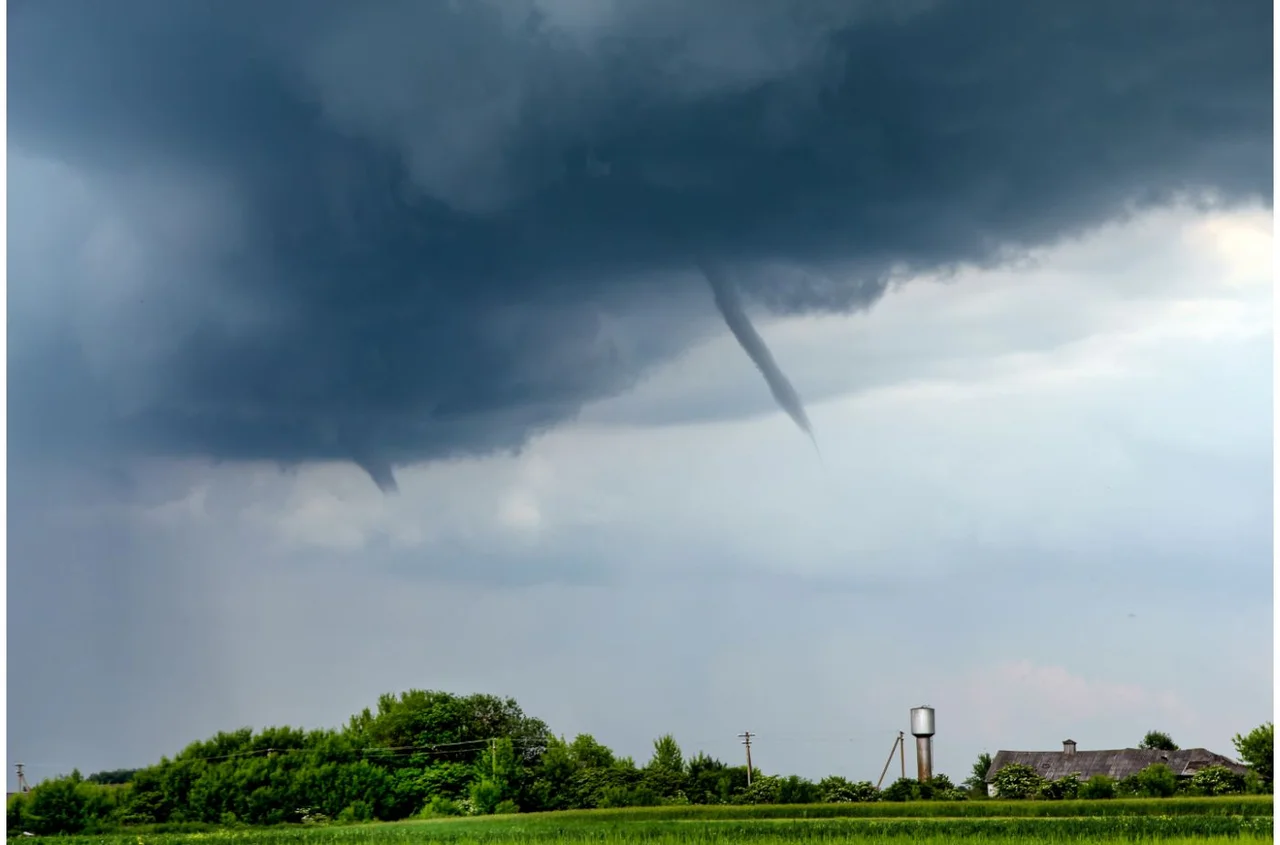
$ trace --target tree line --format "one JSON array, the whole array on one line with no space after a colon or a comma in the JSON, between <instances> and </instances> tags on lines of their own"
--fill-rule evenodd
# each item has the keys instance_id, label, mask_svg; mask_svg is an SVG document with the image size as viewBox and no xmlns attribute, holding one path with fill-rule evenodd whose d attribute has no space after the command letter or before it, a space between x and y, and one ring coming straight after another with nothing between
<instances>
[{"instance_id":1,"label":"tree line","mask_svg":"<svg viewBox=\"0 0 1280 845\"><path fill-rule=\"evenodd\" d=\"M687 759L672 735L655 740L651 758L641 766L583 733L570 740L555 736L543 721L526 715L514 700L485 695L460 696L438 691L412 690L380 697L374 710L365 709L340 729L306 731L288 727L223 732L143 769L102 772L83 778L79 772L39 783L31 792L10 798L6 814L10 834L98 833L135 825L164 828L401 820L406 818L681 804L748 804L931 800L963 800L985 796L985 767L958 787L942 774L925 783L903 778L882 789L833 775L818 781L748 770L699 753ZM1021 780L1002 770L1005 797L1063 798L1020 772ZM1265 779L1270 786L1269 749Z\"/></svg>"}]
</instances>

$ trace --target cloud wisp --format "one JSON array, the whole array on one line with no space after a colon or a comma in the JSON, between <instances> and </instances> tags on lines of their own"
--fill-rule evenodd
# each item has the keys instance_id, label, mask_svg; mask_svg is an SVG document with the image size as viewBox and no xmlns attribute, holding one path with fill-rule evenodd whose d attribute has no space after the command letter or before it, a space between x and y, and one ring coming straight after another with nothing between
<instances>
[{"instance_id":1,"label":"cloud wisp","mask_svg":"<svg viewBox=\"0 0 1280 845\"><path fill-rule=\"evenodd\" d=\"M745 321L732 290L777 312L834 312L870 306L897 275L992 262L1081 233L1139 209L1191 195L1226 204L1272 198L1272 5L1262 0L1217 4L1087 0L1051 7L1011 0L890 4L791 1L581 4L548 0L443 4L276 0L255 6L150 0L53 0L10 5L10 214L11 442L19 461L162 455L287 463L354 460L389 490L395 465L521 448L533 434L571 418L588 402L616 394L714 329L714 315L688 295L689 254L663 232L674 230L734 271L734 288L717 288L720 309L786 409L804 427L799 401Z\"/></svg>"}]
</instances>

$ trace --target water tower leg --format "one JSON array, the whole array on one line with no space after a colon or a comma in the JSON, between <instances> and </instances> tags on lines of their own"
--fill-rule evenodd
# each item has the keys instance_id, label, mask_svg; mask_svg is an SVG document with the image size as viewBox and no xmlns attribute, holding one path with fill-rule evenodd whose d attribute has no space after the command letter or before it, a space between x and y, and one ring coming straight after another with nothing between
<instances>
[{"instance_id":1,"label":"water tower leg","mask_svg":"<svg viewBox=\"0 0 1280 845\"><path fill-rule=\"evenodd\" d=\"M917 736L916 741L917 747L918 779L921 783L932 779L932 762L931 755L932 737L926 736Z\"/></svg>"}]
</instances>

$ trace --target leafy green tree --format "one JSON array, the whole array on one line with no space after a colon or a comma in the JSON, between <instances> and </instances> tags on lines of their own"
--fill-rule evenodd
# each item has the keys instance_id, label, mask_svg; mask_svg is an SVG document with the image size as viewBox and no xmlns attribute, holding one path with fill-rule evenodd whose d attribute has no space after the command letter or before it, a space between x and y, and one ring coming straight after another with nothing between
<instances>
[{"instance_id":1,"label":"leafy green tree","mask_svg":"<svg viewBox=\"0 0 1280 845\"><path fill-rule=\"evenodd\" d=\"M972 793L976 795L986 795L986 777L992 761L992 755L986 752L982 752L975 761L968 777L964 780L962 785Z\"/></svg>"},{"instance_id":2,"label":"leafy green tree","mask_svg":"<svg viewBox=\"0 0 1280 845\"><path fill-rule=\"evenodd\" d=\"M728 766L721 761L700 752L689 760L686 769L686 780L685 793L691 802L697 804L708 804L719 803L723 800L722 795L725 791L721 784L728 779ZM732 793L732 784L728 784L727 792Z\"/></svg>"},{"instance_id":3,"label":"leafy green tree","mask_svg":"<svg viewBox=\"0 0 1280 845\"><path fill-rule=\"evenodd\" d=\"M1259 776L1267 791L1271 791L1273 787L1274 755L1274 728L1272 722L1267 722L1244 735L1238 734L1232 739L1239 759L1251 768Z\"/></svg>"},{"instance_id":4,"label":"leafy green tree","mask_svg":"<svg viewBox=\"0 0 1280 845\"><path fill-rule=\"evenodd\" d=\"M1138 748L1147 750L1178 751L1179 747L1168 733L1155 730L1146 733Z\"/></svg>"},{"instance_id":5,"label":"leafy green tree","mask_svg":"<svg viewBox=\"0 0 1280 845\"><path fill-rule=\"evenodd\" d=\"M1004 799L1025 799L1037 796L1044 785L1045 781L1032 767L1023 764L1011 763L1002 767L993 777L992 781L996 791L997 797Z\"/></svg>"},{"instance_id":6,"label":"leafy green tree","mask_svg":"<svg viewBox=\"0 0 1280 845\"><path fill-rule=\"evenodd\" d=\"M643 782L647 787L663 798L671 798L684 794L687 782L683 753L673 736L667 734L655 740L653 756L643 772Z\"/></svg>"},{"instance_id":7,"label":"leafy green tree","mask_svg":"<svg viewBox=\"0 0 1280 845\"><path fill-rule=\"evenodd\" d=\"M684 763L682 751L672 735L667 734L654 741L654 753L649 766L675 772L684 772Z\"/></svg>"},{"instance_id":8,"label":"leafy green tree","mask_svg":"<svg viewBox=\"0 0 1280 845\"><path fill-rule=\"evenodd\" d=\"M642 775L629 758L623 758L606 767L582 767L573 779L573 806L586 809L613 806L640 806L633 803L616 803L620 801L630 801L625 797L639 790Z\"/></svg>"},{"instance_id":9,"label":"leafy green tree","mask_svg":"<svg viewBox=\"0 0 1280 845\"><path fill-rule=\"evenodd\" d=\"M612 751L607 747L599 743L590 734L578 734L569 746L569 750L576 763L581 767L602 769L611 767L617 762Z\"/></svg>"},{"instance_id":10,"label":"leafy green tree","mask_svg":"<svg viewBox=\"0 0 1280 845\"><path fill-rule=\"evenodd\" d=\"M435 797L457 800L467 795L470 785L476 774L476 767L466 763L445 759L430 763L422 768L416 778L419 790L429 799Z\"/></svg>"},{"instance_id":11,"label":"leafy green tree","mask_svg":"<svg viewBox=\"0 0 1280 845\"><path fill-rule=\"evenodd\" d=\"M457 757L474 759L486 750L485 745L491 738L508 737L527 761L536 761L551 736L544 722L526 716L514 700L488 695L457 696L446 692L419 690L414 689L397 695L385 694L379 698L375 714L367 710L351 719L346 731L367 746L400 748L411 747L450 746ZM472 744L475 750L469 754L460 746Z\"/></svg>"},{"instance_id":12,"label":"leafy green tree","mask_svg":"<svg viewBox=\"0 0 1280 845\"><path fill-rule=\"evenodd\" d=\"M509 797L516 790L521 774L521 767L518 762L514 745L510 738L503 737L492 742L488 751L483 754L479 763L479 769L487 775L502 788L504 798Z\"/></svg>"},{"instance_id":13,"label":"leafy green tree","mask_svg":"<svg viewBox=\"0 0 1280 845\"><path fill-rule=\"evenodd\" d=\"M573 805L572 784L579 767L568 744L561 738L551 737L541 758L528 790L528 806L534 810L548 811L569 809Z\"/></svg>"},{"instance_id":14,"label":"leafy green tree","mask_svg":"<svg viewBox=\"0 0 1280 845\"><path fill-rule=\"evenodd\" d=\"M85 778L86 782L107 785L115 785L124 784L130 782L138 770L136 769L119 769L94 773Z\"/></svg>"}]
</instances>

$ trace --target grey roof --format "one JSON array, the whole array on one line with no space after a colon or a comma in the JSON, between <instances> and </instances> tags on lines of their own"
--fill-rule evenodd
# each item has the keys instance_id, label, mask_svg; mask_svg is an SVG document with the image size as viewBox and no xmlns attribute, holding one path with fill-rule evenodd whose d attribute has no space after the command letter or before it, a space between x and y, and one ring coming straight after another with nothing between
<instances>
[{"instance_id":1,"label":"grey roof","mask_svg":"<svg viewBox=\"0 0 1280 845\"><path fill-rule=\"evenodd\" d=\"M1069 754L1062 751L999 751L994 757L986 775L986 781L991 782L995 774L1006 765L1013 763L1028 765L1048 780L1055 780L1075 772L1082 780L1098 774L1103 774L1115 779L1128 777L1155 763L1167 765L1179 777L1190 776L1208 766L1219 765L1241 774L1247 771L1246 767L1228 758L1201 748L1168 752L1159 750L1129 749L1079 751Z\"/></svg>"}]
</instances>

